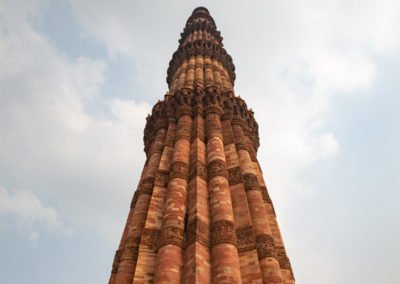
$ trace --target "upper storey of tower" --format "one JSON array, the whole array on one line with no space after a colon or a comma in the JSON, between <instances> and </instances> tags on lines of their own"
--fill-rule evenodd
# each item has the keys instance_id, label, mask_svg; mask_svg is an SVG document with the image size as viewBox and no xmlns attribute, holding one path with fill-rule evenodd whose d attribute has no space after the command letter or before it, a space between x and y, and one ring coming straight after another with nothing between
<instances>
[{"instance_id":1,"label":"upper storey of tower","mask_svg":"<svg viewBox=\"0 0 400 284\"><path fill-rule=\"evenodd\" d=\"M179 46L171 59L167 73L167 82L170 89L174 80L179 78L180 74L182 71L182 65L190 63L190 59L194 57L200 56L204 59L202 61L205 65L209 61L216 61L223 68L222 73L226 73L226 80L228 80L229 85L233 86L236 75L235 74L235 68L231 57L223 47L222 38L220 31L218 31L214 20L207 9L203 7L195 8L187 21L179 41Z\"/></svg>"}]
</instances>

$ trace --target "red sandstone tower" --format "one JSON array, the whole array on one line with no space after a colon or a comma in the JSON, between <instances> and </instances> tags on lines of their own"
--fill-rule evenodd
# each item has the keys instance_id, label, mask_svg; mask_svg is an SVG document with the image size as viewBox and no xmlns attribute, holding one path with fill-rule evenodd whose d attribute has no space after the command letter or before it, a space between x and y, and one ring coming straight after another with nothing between
<instances>
[{"instance_id":1,"label":"red sandstone tower","mask_svg":"<svg viewBox=\"0 0 400 284\"><path fill-rule=\"evenodd\" d=\"M119 247L116 252L109 284L150 283L294 283L293 273L284 246L274 212L257 158L257 150L259 146L258 127L252 111L248 109L245 101L235 95L233 88L235 74L231 56L224 49L221 35L207 9L201 7L194 10L189 18L179 41L180 45L170 61L167 79L169 90L164 99L156 104L148 118L144 133L144 141L147 158L138 187L134 195L126 224Z\"/></svg>"}]
</instances>

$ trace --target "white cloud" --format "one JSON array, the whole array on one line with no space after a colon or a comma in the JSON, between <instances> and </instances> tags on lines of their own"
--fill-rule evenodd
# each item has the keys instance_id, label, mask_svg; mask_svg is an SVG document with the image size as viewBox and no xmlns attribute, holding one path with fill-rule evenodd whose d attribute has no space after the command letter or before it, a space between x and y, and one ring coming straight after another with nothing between
<instances>
[{"instance_id":1,"label":"white cloud","mask_svg":"<svg viewBox=\"0 0 400 284\"><path fill-rule=\"evenodd\" d=\"M0 185L0 217L11 216L16 218L18 226L23 228L27 228L31 230L29 237L32 241L36 241L40 235L36 232L37 226L43 226L49 230L60 231L67 234L72 234L72 229L68 227L59 220L58 215L55 209L51 207L44 206L38 197L30 191L22 191L10 192Z\"/></svg>"},{"instance_id":2,"label":"white cloud","mask_svg":"<svg viewBox=\"0 0 400 284\"><path fill-rule=\"evenodd\" d=\"M146 116L150 109L149 105L131 100L118 99L118 93L115 98L107 99L101 96L101 88L105 81L105 73L108 67L107 61L80 56L72 60L52 45L45 36L36 31L31 24L39 12L38 3L30 3L26 6L12 1L1 4L0 37L0 53L8 56L0 56L0 182L17 189L27 189L26 193L18 193L16 199L23 200L30 199L38 208L41 203L34 196L43 196L57 209L62 219L77 231L88 229L113 242L118 238L124 221L122 217L130 205L125 202L131 197L144 160L142 136ZM50 217L53 209L45 207L45 216ZM39 236L33 232L31 238L35 239ZM47 224L52 219L46 219ZM8 200L15 200L8 196Z\"/></svg>"}]
</instances>

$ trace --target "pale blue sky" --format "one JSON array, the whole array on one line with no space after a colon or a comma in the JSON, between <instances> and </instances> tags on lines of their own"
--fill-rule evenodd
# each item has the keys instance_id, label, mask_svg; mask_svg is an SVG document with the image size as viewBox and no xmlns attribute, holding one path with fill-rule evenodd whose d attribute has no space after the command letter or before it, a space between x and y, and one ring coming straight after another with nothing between
<instances>
[{"instance_id":1,"label":"pale blue sky","mask_svg":"<svg viewBox=\"0 0 400 284\"><path fill-rule=\"evenodd\" d=\"M106 283L136 184L144 162L142 135L146 116L155 102L162 98L167 88L165 81L167 68L187 18L195 7L203 5L209 9L223 35L226 48L236 64L236 94L244 98L253 109L260 126L261 145L259 158L276 209L284 240L299 284L400 283L397 269L400 264L400 179L399 174L400 146L400 81L397 76L400 72L400 2L396 1L251 1L224 1L121 1L37 0L21 1L1 0L0 9L0 283Z\"/></svg>"}]
</instances>

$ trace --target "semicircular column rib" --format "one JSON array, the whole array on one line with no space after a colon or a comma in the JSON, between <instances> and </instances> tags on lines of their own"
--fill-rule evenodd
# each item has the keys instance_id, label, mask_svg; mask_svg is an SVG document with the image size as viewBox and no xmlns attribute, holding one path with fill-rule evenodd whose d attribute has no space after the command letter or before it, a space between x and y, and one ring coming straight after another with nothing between
<instances>
[{"instance_id":1,"label":"semicircular column rib","mask_svg":"<svg viewBox=\"0 0 400 284\"><path fill-rule=\"evenodd\" d=\"M257 160L257 150L259 146L258 126L252 110L247 108L245 101L234 94L235 69L231 57L224 48L221 35L207 9L200 6L194 10L181 34L180 45L170 61L167 77L169 89L163 100L157 102L147 120L144 136L145 149L147 160L137 189L134 196L119 248L116 252L109 284L148 283L271 283L295 284L293 271L283 243L272 202L269 197L261 169Z\"/></svg>"}]
</instances>

